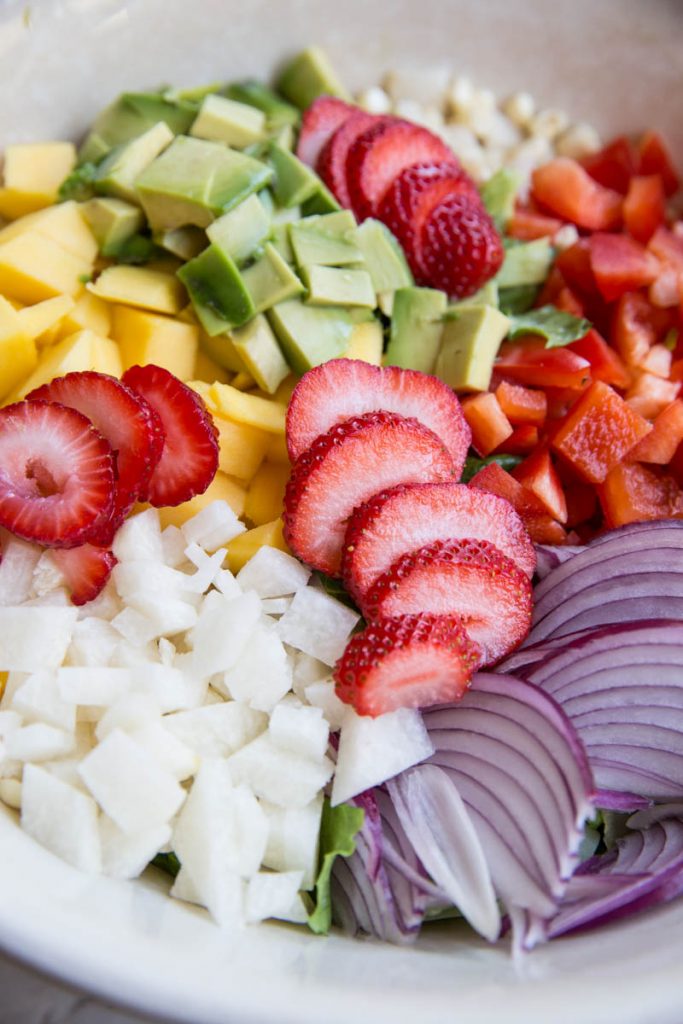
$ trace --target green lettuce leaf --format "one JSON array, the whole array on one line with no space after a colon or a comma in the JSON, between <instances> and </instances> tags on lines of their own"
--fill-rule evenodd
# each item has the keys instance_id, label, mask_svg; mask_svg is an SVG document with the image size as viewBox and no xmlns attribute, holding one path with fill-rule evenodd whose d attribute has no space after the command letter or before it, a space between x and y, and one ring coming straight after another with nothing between
<instances>
[{"instance_id":1,"label":"green lettuce leaf","mask_svg":"<svg viewBox=\"0 0 683 1024\"><path fill-rule=\"evenodd\" d=\"M461 479L461 483L468 483L476 473L489 464L495 463L505 470L509 472L517 466L523 460L520 456L509 454L499 454L490 456L485 458L481 458L474 456L468 456L465 462Z\"/></svg>"},{"instance_id":2,"label":"green lettuce leaf","mask_svg":"<svg viewBox=\"0 0 683 1024\"><path fill-rule=\"evenodd\" d=\"M539 286L532 284L499 289L499 301L498 303L500 311L506 315L516 315L527 312L533 305L539 290Z\"/></svg>"},{"instance_id":3,"label":"green lettuce leaf","mask_svg":"<svg viewBox=\"0 0 683 1024\"><path fill-rule=\"evenodd\" d=\"M74 200L81 202L93 197L94 193L93 183L97 176L97 167L94 163L86 162L73 170L63 181L58 190L59 201Z\"/></svg>"},{"instance_id":4,"label":"green lettuce leaf","mask_svg":"<svg viewBox=\"0 0 683 1024\"><path fill-rule=\"evenodd\" d=\"M348 804L341 804L333 808L326 798L323 808L320 835L320 866L315 888L315 910L308 916L308 925L315 934L327 934L331 926L332 916L330 881L333 865L337 856L350 857L355 850L355 837L362 826L364 818L364 809Z\"/></svg>"},{"instance_id":5,"label":"green lettuce leaf","mask_svg":"<svg viewBox=\"0 0 683 1024\"><path fill-rule=\"evenodd\" d=\"M552 348L564 346L583 337L591 328L591 323L587 320L559 310L549 304L537 309L511 316L511 321L508 336L513 339L522 334L537 334L546 338L546 348Z\"/></svg>"}]
</instances>

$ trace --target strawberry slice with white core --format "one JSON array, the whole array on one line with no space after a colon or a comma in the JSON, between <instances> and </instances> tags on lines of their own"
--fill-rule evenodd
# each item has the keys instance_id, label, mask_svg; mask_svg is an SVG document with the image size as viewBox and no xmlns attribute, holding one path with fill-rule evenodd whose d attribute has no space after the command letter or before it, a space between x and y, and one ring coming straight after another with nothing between
<instances>
[{"instance_id":1,"label":"strawberry slice with white core","mask_svg":"<svg viewBox=\"0 0 683 1024\"><path fill-rule=\"evenodd\" d=\"M332 576L339 575L341 552L347 519L355 508L378 490L401 483L455 479L457 471L452 458L437 435L416 420L381 411L368 413L337 425L317 439L296 461L285 493L284 508L285 537L293 552L304 562Z\"/></svg>"},{"instance_id":2,"label":"strawberry slice with white core","mask_svg":"<svg viewBox=\"0 0 683 1024\"><path fill-rule=\"evenodd\" d=\"M82 413L58 404L41 401L23 401L0 409L0 524L19 537L48 546L72 547L87 541L112 515L115 488L115 467L111 447Z\"/></svg>"},{"instance_id":3,"label":"strawberry slice with white core","mask_svg":"<svg viewBox=\"0 0 683 1024\"><path fill-rule=\"evenodd\" d=\"M157 507L178 505L205 491L213 479L218 468L219 447L215 425L201 397L167 370L152 364L132 367L125 372L122 379L134 392L141 395L158 414L165 434L164 447L160 458L150 477L146 491L141 497Z\"/></svg>"},{"instance_id":4,"label":"strawberry slice with white core","mask_svg":"<svg viewBox=\"0 0 683 1024\"><path fill-rule=\"evenodd\" d=\"M27 401L41 400L59 403L77 410L87 417L111 446L115 458L116 474L115 498L111 524L103 529L101 543L110 543L115 531L140 495L145 492L152 472L160 458L164 442L164 432L158 415L145 400L116 378L96 372L73 372L44 385L27 395Z\"/></svg>"},{"instance_id":5,"label":"strawberry slice with white core","mask_svg":"<svg viewBox=\"0 0 683 1024\"><path fill-rule=\"evenodd\" d=\"M303 115L296 150L296 154L299 159L311 167L315 167L321 151L327 142L341 124L349 118L351 114L358 112L358 108L332 96L323 95L317 98L306 110Z\"/></svg>"},{"instance_id":6,"label":"strawberry slice with white core","mask_svg":"<svg viewBox=\"0 0 683 1024\"><path fill-rule=\"evenodd\" d=\"M367 620L424 612L459 616L468 634L481 648L483 665L492 664L511 652L519 645L529 632L532 612L532 590L529 578L493 544L483 540L460 539L448 541L439 541L402 556L377 580L360 607Z\"/></svg>"},{"instance_id":7,"label":"strawberry slice with white core","mask_svg":"<svg viewBox=\"0 0 683 1024\"><path fill-rule=\"evenodd\" d=\"M357 602L361 602L374 582L402 555L437 541L472 538L491 542L529 577L533 576L536 564L535 549L520 517L511 504L503 498L456 483L437 484L410 484L379 493L354 511L347 526L342 557L342 573L345 585Z\"/></svg>"},{"instance_id":8,"label":"strawberry slice with white core","mask_svg":"<svg viewBox=\"0 0 683 1024\"><path fill-rule=\"evenodd\" d=\"M91 544L85 544L74 548L55 550L52 556L57 566L64 576L69 589L72 603L79 606L87 603L97 597L106 584L117 561L111 550Z\"/></svg>"},{"instance_id":9,"label":"strawberry slice with white core","mask_svg":"<svg viewBox=\"0 0 683 1024\"><path fill-rule=\"evenodd\" d=\"M350 209L351 203L347 181L347 157L350 149L360 135L377 123L393 119L379 118L356 109L333 133L320 152L316 166L317 172L342 206Z\"/></svg>"},{"instance_id":10,"label":"strawberry slice with white core","mask_svg":"<svg viewBox=\"0 0 683 1024\"><path fill-rule=\"evenodd\" d=\"M352 705L358 714L375 717L401 708L420 708L438 704L455 702L463 696L480 661L479 649L468 636L457 616L421 614L399 616L372 623L351 639L334 670L337 694L342 701Z\"/></svg>"},{"instance_id":11,"label":"strawberry slice with white core","mask_svg":"<svg viewBox=\"0 0 683 1024\"><path fill-rule=\"evenodd\" d=\"M292 393L287 414L286 434L289 456L294 461L320 436L336 424L368 412L382 410L417 419L440 437L453 459L459 479L471 440L471 432L462 412L461 406L453 391L437 378L420 372L392 366L381 368L360 360L338 359L329 361L307 372L301 379Z\"/></svg>"}]
</instances>

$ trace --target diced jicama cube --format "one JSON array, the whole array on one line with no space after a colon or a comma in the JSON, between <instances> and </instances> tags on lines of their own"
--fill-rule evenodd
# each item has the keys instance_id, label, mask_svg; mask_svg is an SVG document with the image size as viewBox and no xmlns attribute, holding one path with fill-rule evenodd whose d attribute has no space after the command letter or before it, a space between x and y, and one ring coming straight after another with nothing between
<instances>
[{"instance_id":1,"label":"diced jicama cube","mask_svg":"<svg viewBox=\"0 0 683 1024\"><path fill-rule=\"evenodd\" d=\"M142 560L162 563L164 559L164 553L158 512L154 509L148 509L143 512L127 519L117 531L113 545L113 551L119 563Z\"/></svg>"},{"instance_id":2,"label":"diced jicama cube","mask_svg":"<svg viewBox=\"0 0 683 1024\"><path fill-rule=\"evenodd\" d=\"M284 750L315 760L322 760L327 749L329 734L329 728L320 709L313 707L297 707L282 703L274 708L269 723L269 735L274 744Z\"/></svg>"},{"instance_id":3,"label":"diced jicama cube","mask_svg":"<svg viewBox=\"0 0 683 1024\"><path fill-rule=\"evenodd\" d=\"M74 702L64 700L58 690L56 672L44 671L31 674L13 695L12 706L23 718L26 722L42 722L72 733L76 725L76 707Z\"/></svg>"},{"instance_id":4,"label":"diced jicama cube","mask_svg":"<svg viewBox=\"0 0 683 1024\"><path fill-rule=\"evenodd\" d=\"M433 753L433 746L419 712L409 709L402 708L375 718L357 715L349 708L341 730L331 801L334 806L366 790L381 783L427 758Z\"/></svg>"},{"instance_id":5,"label":"diced jicama cube","mask_svg":"<svg viewBox=\"0 0 683 1024\"><path fill-rule=\"evenodd\" d=\"M308 583L312 571L292 556L268 545L263 545L239 572L237 578L243 591L253 590L262 598L280 597L294 594Z\"/></svg>"},{"instance_id":6,"label":"diced jicama cube","mask_svg":"<svg viewBox=\"0 0 683 1024\"><path fill-rule=\"evenodd\" d=\"M291 604L292 597L282 597L280 598L264 598L261 602L262 610L264 614L273 615L281 615L285 613Z\"/></svg>"},{"instance_id":7,"label":"diced jicama cube","mask_svg":"<svg viewBox=\"0 0 683 1024\"><path fill-rule=\"evenodd\" d=\"M221 681L216 683L220 690L238 701L246 702L253 708L269 712L290 689L292 681L292 670L291 661L279 637L262 623L257 623L247 645L236 664L221 676Z\"/></svg>"},{"instance_id":8,"label":"diced jicama cube","mask_svg":"<svg viewBox=\"0 0 683 1024\"><path fill-rule=\"evenodd\" d=\"M186 549L185 553L188 561L196 567L196 572L186 576L185 587L187 591L198 594L203 594L211 585L221 568L227 553L226 548L221 548L210 556L197 544L191 542Z\"/></svg>"},{"instance_id":9,"label":"diced jicama cube","mask_svg":"<svg viewBox=\"0 0 683 1024\"><path fill-rule=\"evenodd\" d=\"M158 663L141 665L131 669L133 681L132 689L138 692L147 694L157 701L162 713L181 711L199 708L206 696L208 681L177 668Z\"/></svg>"},{"instance_id":10,"label":"diced jicama cube","mask_svg":"<svg viewBox=\"0 0 683 1024\"><path fill-rule=\"evenodd\" d=\"M97 807L93 799L58 779L43 769L34 765L27 765L24 771L22 789L21 823L26 832L50 851L80 870L91 873L98 873L101 869L101 856Z\"/></svg>"},{"instance_id":11,"label":"diced jicama cube","mask_svg":"<svg viewBox=\"0 0 683 1024\"><path fill-rule=\"evenodd\" d=\"M159 658L163 666L172 667L173 665L176 653L176 646L167 638L162 637L158 641L157 645L158 649Z\"/></svg>"},{"instance_id":12,"label":"diced jicama cube","mask_svg":"<svg viewBox=\"0 0 683 1024\"><path fill-rule=\"evenodd\" d=\"M16 778L0 778L0 799L5 805L17 810L21 809L22 789L22 784L20 780Z\"/></svg>"},{"instance_id":13,"label":"diced jicama cube","mask_svg":"<svg viewBox=\"0 0 683 1024\"><path fill-rule=\"evenodd\" d=\"M14 695L19 688L26 680L30 673L15 671L8 671L4 691L0 700L0 709L5 710L10 709Z\"/></svg>"},{"instance_id":14,"label":"diced jicama cube","mask_svg":"<svg viewBox=\"0 0 683 1024\"><path fill-rule=\"evenodd\" d=\"M145 666L146 667L155 665L159 663L158 652L158 644L153 639L140 646L134 645L121 637L110 659L110 667L116 668L135 669Z\"/></svg>"},{"instance_id":15,"label":"diced jicama cube","mask_svg":"<svg viewBox=\"0 0 683 1024\"><path fill-rule=\"evenodd\" d=\"M68 608L72 607L69 596L65 588L59 588L42 595L33 597L26 601L23 606L25 608Z\"/></svg>"},{"instance_id":16,"label":"diced jicama cube","mask_svg":"<svg viewBox=\"0 0 683 1024\"><path fill-rule=\"evenodd\" d=\"M360 618L358 614L325 593L312 587L306 587L298 590L289 608L279 621L277 628L280 636L285 643L318 659L330 666L334 664L342 654L350 634Z\"/></svg>"},{"instance_id":17,"label":"diced jicama cube","mask_svg":"<svg viewBox=\"0 0 683 1024\"><path fill-rule=\"evenodd\" d=\"M314 761L281 749L273 743L268 733L258 737L231 757L228 762L235 781L246 781L256 795L272 803L288 807L302 807L309 803L331 778L334 766L326 756L322 761Z\"/></svg>"},{"instance_id":18,"label":"diced jicama cube","mask_svg":"<svg viewBox=\"0 0 683 1024\"><path fill-rule=\"evenodd\" d=\"M181 866L180 870L170 891L170 895L175 898L191 903L201 905L201 900L195 886L187 869Z\"/></svg>"},{"instance_id":19,"label":"diced jicama cube","mask_svg":"<svg viewBox=\"0 0 683 1024\"><path fill-rule=\"evenodd\" d=\"M179 781L183 781L194 775L199 766L199 758L196 753L162 725L160 721L147 723L128 733L139 745L150 753L161 767L172 775Z\"/></svg>"},{"instance_id":20,"label":"diced jicama cube","mask_svg":"<svg viewBox=\"0 0 683 1024\"><path fill-rule=\"evenodd\" d=\"M164 563L172 568L176 568L182 564L185 560L185 550L187 543L185 537L179 527L171 525L163 530L161 535L163 548Z\"/></svg>"},{"instance_id":21,"label":"diced jicama cube","mask_svg":"<svg viewBox=\"0 0 683 1024\"><path fill-rule=\"evenodd\" d=\"M156 624L149 618L131 607L127 607L114 617L111 623L114 629L132 645L137 647L143 646L162 634L157 630Z\"/></svg>"},{"instance_id":22,"label":"diced jicama cube","mask_svg":"<svg viewBox=\"0 0 683 1024\"><path fill-rule=\"evenodd\" d=\"M125 694L114 703L103 715L96 726L95 733L98 741L102 741L109 733L118 728L125 732L130 733L160 719L161 711L158 703L152 695L133 691Z\"/></svg>"},{"instance_id":23,"label":"diced jicama cube","mask_svg":"<svg viewBox=\"0 0 683 1024\"><path fill-rule=\"evenodd\" d=\"M292 913L302 880L302 871L292 871L279 873L259 872L250 878L246 888L245 907L245 918L248 923L257 923L269 918L292 920Z\"/></svg>"},{"instance_id":24,"label":"diced jicama cube","mask_svg":"<svg viewBox=\"0 0 683 1024\"><path fill-rule=\"evenodd\" d=\"M197 622L197 611L189 601L192 595L186 594L182 599L162 593L140 592L127 598L129 607L125 610L139 612L152 625L152 633L149 639L155 639L162 636L173 636L192 628ZM120 615L113 622L117 626Z\"/></svg>"},{"instance_id":25,"label":"diced jicama cube","mask_svg":"<svg viewBox=\"0 0 683 1024\"><path fill-rule=\"evenodd\" d=\"M41 549L37 546L1 531L0 538L0 543L2 554L0 561L0 606L15 606L20 604L28 598L31 592L34 571L41 554Z\"/></svg>"},{"instance_id":26,"label":"diced jicama cube","mask_svg":"<svg viewBox=\"0 0 683 1024\"><path fill-rule=\"evenodd\" d=\"M62 662L69 646L78 615L76 608L34 607L0 607L0 671L14 670L28 672L57 668Z\"/></svg>"},{"instance_id":27,"label":"diced jicama cube","mask_svg":"<svg viewBox=\"0 0 683 1024\"><path fill-rule=\"evenodd\" d=\"M98 617L93 616L78 621L75 626L67 656L67 660L70 665L83 666L89 665L104 666L108 664L120 639L120 635L110 622Z\"/></svg>"},{"instance_id":28,"label":"diced jicama cube","mask_svg":"<svg viewBox=\"0 0 683 1024\"><path fill-rule=\"evenodd\" d=\"M192 648L192 663L195 673L204 676L209 676L229 669L236 664L250 641L251 635L261 614L260 603L257 596L252 593L231 599L215 591L211 591L204 600L197 623L187 636Z\"/></svg>"},{"instance_id":29,"label":"diced jicama cube","mask_svg":"<svg viewBox=\"0 0 683 1024\"><path fill-rule=\"evenodd\" d=\"M278 871L288 871L299 870L303 872L301 888L312 889L317 875L320 825L323 803L323 796L321 792L308 804L300 808L282 807L261 800L261 805L268 820L269 829L267 846L263 861L264 865Z\"/></svg>"},{"instance_id":30,"label":"diced jicama cube","mask_svg":"<svg viewBox=\"0 0 683 1024\"><path fill-rule=\"evenodd\" d=\"M121 831L115 823L106 815L102 815L99 822L102 858L102 872L113 878L129 879L138 877L151 861L170 840L173 831L169 825L159 825L128 834Z\"/></svg>"},{"instance_id":31,"label":"diced jicama cube","mask_svg":"<svg viewBox=\"0 0 683 1024\"><path fill-rule=\"evenodd\" d=\"M225 500L217 500L212 502L183 524L181 528L188 544L194 542L207 551L212 552L228 543L235 537L244 532L246 528Z\"/></svg>"},{"instance_id":32,"label":"diced jicama cube","mask_svg":"<svg viewBox=\"0 0 683 1024\"><path fill-rule=\"evenodd\" d=\"M113 667L78 667L70 666L59 669L56 675L58 692L63 701L83 706L109 707L130 689L132 678L131 673L127 668Z\"/></svg>"},{"instance_id":33,"label":"diced jicama cube","mask_svg":"<svg viewBox=\"0 0 683 1024\"><path fill-rule=\"evenodd\" d=\"M254 710L241 702L220 702L192 710L164 716L163 725L178 739L202 758L218 758L227 757L241 749L267 728L267 716L261 712Z\"/></svg>"},{"instance_id":34,"label":"diced jicama cube","mask_svg":"<svg viewBox=\"0 0 683 1024\"><path fill-rule=\"evenodd\" d=\"M17 711L11 710L4 710L0 712L0 740L4 740L13 732L21 726L22 722L21 716Z\"/></svg>"},{"instance_id":35,"label":"diced jicama cube","mask_svg":"<svg viewBox=\"0 0 683 1024\"><path fill-rule=\"evenodd\" d=\"M329 666L305 653L300 652L295 655L293 678L293 690L300 699L304 699L305 688L313 682L326 681L331 678L331 670Z\"/></svg>"},{"instance_id":36,"label":"diced jicama cube","mask_svg":"<svg viewBox=\"0 0 683 1024\"><path fill-rule=\"evenodd\" d=\"M89 796L90 795L79 773L80 760L70 756L71 757L55 760L47 761L42 764L43 768L62 781ZM70 751L72 756L75 751Z\"/></svg>"},{"instance_id":37,"label":"diced jicama cube","mask_svg":"<svg viewBox=\"0 0 683 1024\"><path fill-rule=\"evenodd\" d=\"M34 569L32 591L35 596L42 597L64 586L65 582L65 577L55 562L50 551L43 551Z\"/></svg>"},{"instance_id":38,"label":"diced jicama cube","mask_svg":"<svg viewBox=\"0 0 683 1024\"><path fill-rule=\"evenodd\" d=\"M160 562L129 560L114 567L111 578L121 598L128 604L136 607L139 599L162 595L167 598L175 598L182 597L187 581L185 574Z\"/></svg>"},{"instance_id":39,"label":"diced jicama cube","mask_svg":"<svg viewBox=\"0 0 683 1024\"><path fill-rule=\"evenodd\" d=\"M66 755L74 748L75 742L73 734L51 725L40 723L34 723L22 727L12 733L5 741L6 752L9 759L27 762L37 762L49 760Z\"/></svg>"},{"instance_id":40,"label":"diced jicama cube","mask_svg":"<svg viewBox=\"0 0 683 1024\"><path fill-rule=\"evenodd\" d=\"M153 756L118 728L111 733L82 761L80 773L88 788L102 808L124 832L133 833L152 826L166 824L179 809L185 798L185 792L173 776L159 766Z\"/></svg>"},{"instance_id":41,"label":"diced jicama cube","mask_svg":"<svg viewBox=\"0 0 683 1024\"><path fill-rule=\"evenodd\" d=\"M21 779L23 767L23 762L15 759L11 759L7 753L5 741L0 740L0 779L13 778Z\"/></svg>"},{"instance_id":42,"label":"diced jicama cube","mask_svg":"<svg viewBox=\"0 0 683 1024\"><path fill-rule=\"evenodd\" d=\"M214 579L214 585L225 597L230 598L241 596L242 591L233 573L228 569L222 569L216 575Z\"/></svg>"},{"instance_id":43,"label":"diced jicama cube","mask_svg":"<svg viewBox=\"0 0 683 1024\"><path fill-rule=\"evenodd\" d=\"M345 704L336 696L334 681L323 680L308 685L303 692L307 702L315 707L320 708L331 730L336 731L341 728L349 706Z\"/></svg>"},{"instance_id":44,"label":"diced jicama cube","mask_svg":"<svg viewBox=\"0 0 683 1024\"><path fill-rule=\"evenodd\" d=\"M105 587L96 598L84 605L79 607L78 612L79 620L86 619L92 617L109 622L122 610L122 605L113 585L109 581Z\"/></svg>"}]
</instances>

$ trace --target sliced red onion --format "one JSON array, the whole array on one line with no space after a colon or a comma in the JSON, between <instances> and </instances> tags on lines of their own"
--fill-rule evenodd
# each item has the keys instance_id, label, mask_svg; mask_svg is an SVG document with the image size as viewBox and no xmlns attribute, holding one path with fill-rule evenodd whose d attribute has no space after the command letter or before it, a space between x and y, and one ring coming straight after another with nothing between
<instances>
[{"instance_id":1,"label":"sliced red onion","mask_svg":"<svg viewBox=\"0 0 683 1024\"><path fill-rule=\"evenodd\" d=\"M597 808L623 813L633 812L650 807L650 802L647 798L631 793L626 793L603 789L597 789L595 795L595 804Z\"/></svg>"},{"instance_id":2,"label":"sliced red onion","mask_svg":"<svg viewBox=\"0 0 683 1024\"><path fill-rule=\"evenodd\" d=\"M536 575L540 581L543 579L555 568L575 555L585 550L585 546L576 546L570 545L556 546L537 544L535 546L537 559L536 566Z\"/></svg>"}]
</instances>

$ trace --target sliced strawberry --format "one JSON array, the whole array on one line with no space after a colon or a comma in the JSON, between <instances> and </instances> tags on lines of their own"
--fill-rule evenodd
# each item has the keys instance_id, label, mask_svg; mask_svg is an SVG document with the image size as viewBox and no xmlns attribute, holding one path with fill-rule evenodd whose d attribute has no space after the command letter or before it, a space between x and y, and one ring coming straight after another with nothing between
<instances>
[{"instance_id":1,"label":"sliced strawberry","mask_svg":"<svg viewBox=\"0 0 683 1024\"><path fill-rule=\"evenodd\" d=\"M415 419L381 411L367 413L336 425L317 439L297 459L285 492L284 509L285 538L295 554L310 565L330 575L339 575L342 548L346 521L354 509L378 491L402 483L454 480L458 472L449 453L435 433Z\"/></svg>"},{"instance_id":2,"label":"sliced strawberry","mask_svg":"<svg viewBox=\"0 0 683 1024\"><path fill-rule=\"evenodd\" d=\"M140 496L156 507L177 505L205 491L213 479L218 467L219 449L215 425L201 397L164 368L151 364L129 368L122 377L124 383L148 402L160 418L165 435L165 442L161 457L149 479L146 492Z\"/></svg>"},{"instance_id":3,"label":"sliced strawberry","mask_svg":"<svg viewBox=\"0 0 683 1024\"><path fill-rule=\"evenodd\" d=\"M532 589L530 579L494 545L487 541L464 538L437 542L401 556L374 584L361 606L365 618L371 620L423 612L459 616L470 638L481 648L483 665L495 663L516 648L529 633L532 610Z\"/></svg>"},{"instance_id":4,"label":"sliced strawberry","mask_svg":"<svg viewBox=\"0 0 683 1024\"><path fill-rule=\"evenodd\" d=\"M437 378L420 372L392 366L380 368L360 360L339 359L330 361L312 369L303 376L292 393L287 414L287 446L292 462L319 436L336 424L368 412L382 410L417 419L437 434L449 451L455 464L457 477L461 473L470 443L471 435L457 398L451 390Z\"/></svg>"},{"instance_id":5,"label":"sliced strawberry","mask_svg":"<svg viewBox=\"0 0 683 1024\"><path fill-rule=\"evenodd\" d=\"M489 463L473 476L468 486L502 497L510 503L519 515L532 540L536 543L545 544L566 544L567 536L561 524L552 518L543 504L535 494L508 473L496 463Z\"/></svg>"},{"instance_id":6,"label":"sliced strawberry","mask_svg":"<svg viewBox=\"0 0 683 1024\"><path fill-rule=\"evenodd\" d=\"M77 410L87 417L109 443L115 456L116 482L114 505L111 523L104 528L98 543L110 544L114 532L140 495L145 492L152 472L161 457L164 441L164 431L159 416L145 400L116 378L96 372L73 372L39 388L27 395L27 401L40 400L56 402Z\"/></svg>"},{"instance_id":7,"label":"sliced strawberry","mask_svg":"<svg viewBox=\"0 0 683 1024\"><path fill-rule=\"evenodd\" d=\"M357 108L333 96L324 95L316 98L303 114L296 150L297 157L311 167L315 167L321 150L332 135L349 116L357 111Z\"/></svg>"},{"instance_id":8,"label":"sliced strawberry","mask_svg":"<svg viewBox=\"0 0 683 1024\"><path fill-rule=\"evenodd\" d=\"M350 208L351 202L347 182L347 158L349 151L355 140L369 128L385 119L356 110L336 129L320 151L316 167L317 172L343 207Z\"/></svg>"},{"instance_id":9,"label":"sliced strawberry","mask_svg":"<svg viewBox=\"0 0 683 1024\"><path fill-rule=\"evenodd\" d=\"M518 514L504 498L455 483L412 484L381 492L355 510L348 522L343 551L342 570L345 586L360 605L376 580L402 555L438 541L472 538L489 541L531 578L535 570L536 558L534 547Z\"/></svg>"},{"instance_id":10,"label":"sliced strawberry","mask_svg":"<svg viewBox=\"0 0 683 1024\"><path fill-rule=\"evenodd\" d=\"M49 546L72 547L84 543L110 518L113 508L115 483L114 460L110 445L97 431L87 417L75 410L57 404L40 401L23 401L0 410L0 524L17 536Z\"/></svg>"},{"instance_id":11,"label":"sliced strawberry","mask_svg":"<svg viewBox=\"0 0 683 1024\"><path fill-rule=\"evenodd\" d=\"M346 165L346 175L352 208L359 219L377 215L382 201L392 182L407 168L416 164L446 162L453 163L455 159L453 152L440 138L424 127L405 121L394 119L384 119L358 136L349 150Z\"/></svg>"},{"instance_id":12,"label":"sliced strawberry","mask_svg":"<svg viewBox=\"0 0 683 1024\"><path fill-rule=\"evenodd\" d=\"M83 605L96 598L106 584L117 561L113 553L105 548L88 543L74 548L55 550L53 554L54 561L65 577L71 596L71 600L74 605Z\"/></svg>"},{"instance_id":13,"label":"sliced strawberry","mask_svg":"<svg viewBox=\"0 0 683 1024\"><path fill-rule=\"evenodd\" d=\"M448 196L433 208L422 227L414 259L423 270L417 276L421 283L446 291L451 296L462 298L475 293L497 272L503 262L504 252L501 239L491 218L478 200L468 194Z\"/></svg>"},{"instance_id":14,"label":"sliced strawberry","mask_svg":"<svg viewBox=\"0 0 683 1024\"><path fill-rule=\"evenodd\" d=\"M402 707L417 708L457 701L463 696L479 663L479 650L467 635L457 616L420 615L402 615L372 623L352 638L334 670L337 694L342 701L352 705L359 714L375 717Z\"/></svg>"}]
</instances>

